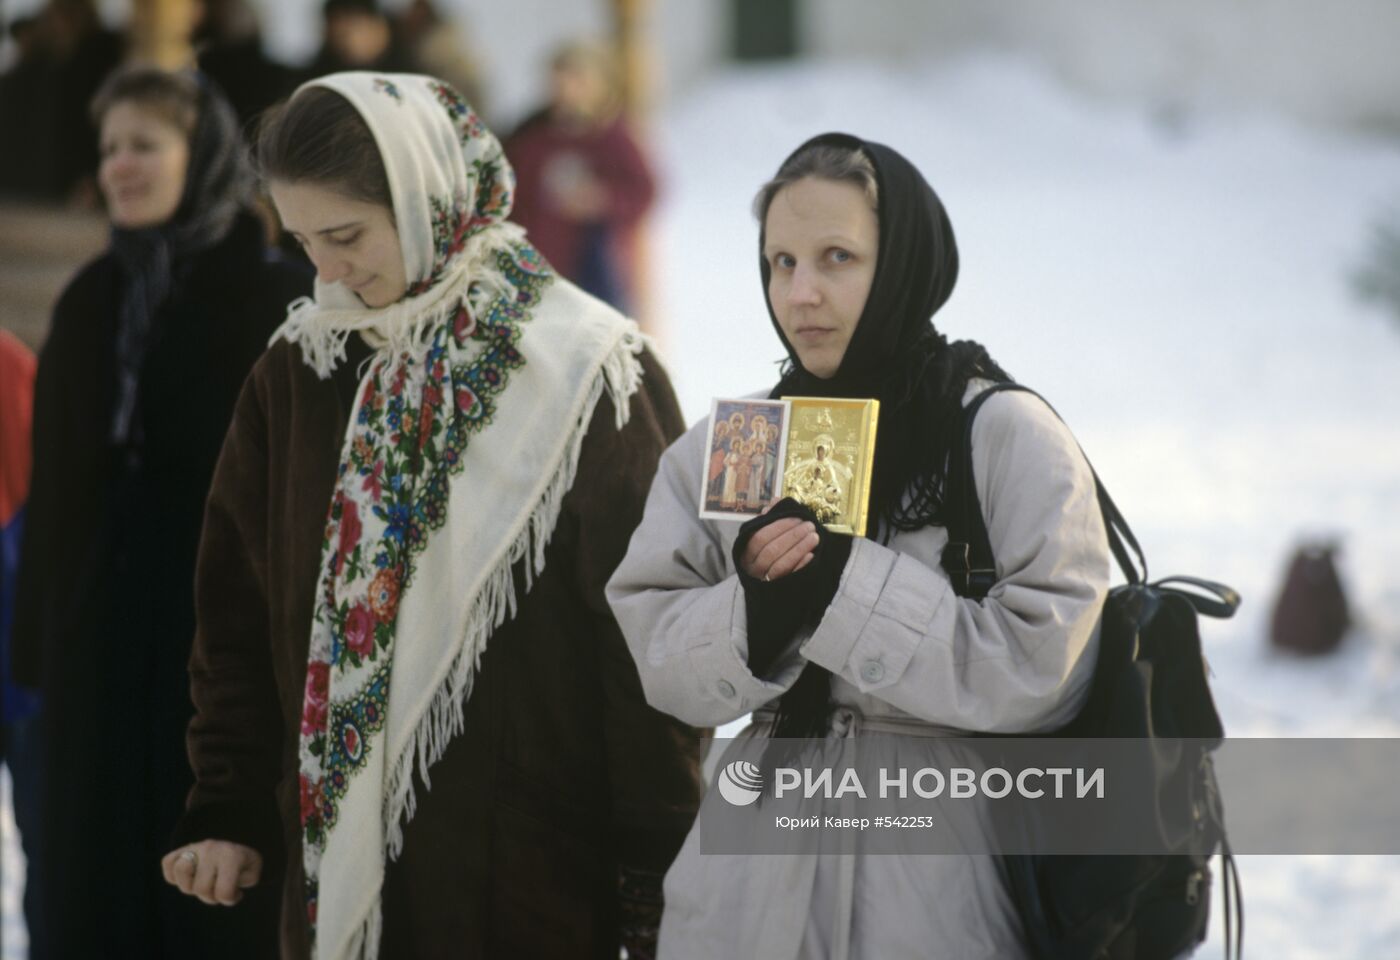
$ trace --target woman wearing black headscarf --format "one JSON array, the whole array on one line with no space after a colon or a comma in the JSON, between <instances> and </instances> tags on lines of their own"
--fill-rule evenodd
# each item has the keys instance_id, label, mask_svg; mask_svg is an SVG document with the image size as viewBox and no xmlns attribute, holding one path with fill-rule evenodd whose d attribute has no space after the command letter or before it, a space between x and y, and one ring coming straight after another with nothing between
<instances>
[{"instance_id":1,"label":"woman wearing black headscarf","mask_svg":"<svg viewBox=\"0 0 1400 960\"><path fill-rule=\"evenodd\" d=\"M945 475L963 405L1006 375L976 342L948 342L931 321L951 296L958 272L957 246L942 203L918 171L894 149L832 133L798 147L759 194L760 268L770 315L789 360L771 396L875 397L880 406L867 538L832 533L790 499L742 526L698 518L706 429L699 423L666 453L626 559L609 584L609 599L631 645L650 703L692 724L717 726L755 713L742 737L852 737L864 730L924 736L1052 730L1077 712L1091 677L1110 557L1091 473L1068 430L1042 402L1025 393L1001 393L986 401L972 430L974 477L997 564L997 583L981 603L958 597L939 563L946 536ZM995 859L988 857L701 856L703 813L666 879L660 954L672 958L735 956L830 958L891 956L1012 957L1024 955L1020 925Z\"/></svg>"},{"instance_id":2,"label":"woman wearing black headscarf","mask_svg":"<svg viewBox=\"0 0 1400 960\"><path fill-rule=\"evenodd\" d=\"M183 739L192 712L186 668L194 628L193 575L205 496L240 385L294 298L310 291L310 275L267 254L261 222L250 211L253 181L232 109L206 81L194 75L135 68L112 77L93 103L103 151L99 177L112 225L110 249L79 272L60 297L38 367L33 421L34 465L13 632L16 676L43 691L45 806L44 927L54 956L247 957L275 952L275 903L254 896L230 911L206 911L164 885L159 863L192 782Z\"/></svg>"}]
</instances>

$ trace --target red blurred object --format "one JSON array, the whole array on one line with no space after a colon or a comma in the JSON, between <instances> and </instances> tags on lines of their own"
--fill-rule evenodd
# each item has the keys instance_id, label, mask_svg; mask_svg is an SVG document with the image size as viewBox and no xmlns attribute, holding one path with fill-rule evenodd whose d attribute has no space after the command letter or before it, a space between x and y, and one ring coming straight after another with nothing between
<instances>
[{"instance_id":1,"label":"red blurred object","mask_svg":"<svg viewBox=\"0 0 1400 960\"><path fill-rule=\"evenodd\" d=\"M30 436L33 401L33 387L36 370L36 358L19 340L4 330L0 330L0 528L4 528L26 500L30 476L31 455Z\"/></svg>"},{"instance_id":2,"label":"red blurred object","mask_svg":"<svg viewBox=\"0 0 1400 960\"><path fill-rule=\"evenodd\" d=\"M1278 600L1274 609L1271 626L1271 641L1274 647L1308 655L1328 653L1338 646L1351 622L1346 597L1334 560L1337 547L1329 542L1301 545L1294 553Z\"/></svg>"}]
</instances>

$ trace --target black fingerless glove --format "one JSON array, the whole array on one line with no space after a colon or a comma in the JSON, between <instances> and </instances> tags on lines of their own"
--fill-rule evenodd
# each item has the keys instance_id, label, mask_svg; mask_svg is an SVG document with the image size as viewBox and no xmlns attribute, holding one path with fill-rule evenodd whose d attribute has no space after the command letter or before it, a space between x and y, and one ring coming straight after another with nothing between
<instances>
[{"instance_id":1,"label":"black fingerless glove","mask_svg":"<svg viewBox=\"0 0 1400 960\"><path fill-rule=\"evenodd\" d=\"M750 670L757 676L763 676L799 630L820 620L835 595L852 547L852 537L829 531L809 508L790 498L783 498L766 513L743 523L731 553L745 594ZM813 560L802 569L771 581L751 576L744 571L740 561L751 538L767 525L788 517L794 517L814 523L819 539Z\"/></svg>"}]
</instances>

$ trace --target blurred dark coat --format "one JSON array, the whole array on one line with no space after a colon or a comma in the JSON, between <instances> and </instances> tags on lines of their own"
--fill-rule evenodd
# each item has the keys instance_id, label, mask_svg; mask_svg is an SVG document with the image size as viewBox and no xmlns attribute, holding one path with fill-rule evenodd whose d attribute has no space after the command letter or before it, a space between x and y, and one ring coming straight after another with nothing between
<instances>
[{"instance_id":1,"label":"blurred dark coat","mask_svg":"<svg viewBox=\"0 0 1400 960\"><path fill-rule=\"evenodd\" d=\"M607 395L599 400L539 575L511 618L493 632L466 702L463 727L430 770L431 790L415 777L416 811L404 830L403 850L384 872L382 957L422 960L474 957L617 958L619 937L619 869L664 873L685 837L700 801L697 732L648 706L626 644L603 596L604 584L625 552L663 449L684 425L666 374L649 353L642 356L645 380L630 402L630 420L618 431ZM352 336L348 355L329 381L319 380L297 348L280 341L259 361L240 399L211 491L198 572L200 624L191 664L198 715L190 730L190 755L200 781L178 835L183 843L215 837L250 845L265 857L264 886L282 885L282 958L309 957L301 856L298 744L314 601L327 513L366 347Z\"/></svg>"},{"instance_id":2,"label":"blurred dark coat","mask_svg":"<svg viewBox=\"0 0 1400 960\"><path fill-rule=\"evenodd\" d=\"M91 24L59 48L46 37L31 40L20 57L0 78L0 183L0 196L32 201L65 200L82 180L95 177L98 164L98 133L90 119L89 104L103 82L122 60L124 45L120 35Z\"/></svg>"},{"instance_id":3,"label":"blurred dark coat","mask_svg":"<svg viewBox=\"0 0 1400 960\"><path fill-rule=\"evenodd\" d=\"M260 36L254 35L242 39L214 42L200 49L198 56L199 70L213 80L223 92L236 112L246 139L251 140L256 118L265 110L291 94L297 85L299 78L296 71L272 59L264 53Z\"/></svg>"},{"instance_id":4,"label":"blurred dark coat","mask_svg":"<svg viewBox=\"0 0 1400 960\"><path fill-rule=\"evenodd\" d=\"M193 576L206 492L240 386L292 299L311 290L303 269L267 259L260 222L244 213L220 243L175 264L173 290L158 312L139 387L140 448L115 448L108 443L115 387L114 340L124 275L110 251L85 267L62 293L39 363L34 412L34 465L14 631L15 675L44 692L49 882L43 896L56 957L248 957L265 955L274 930L275 904L254 899L231 910L213 910L165 885L159 864L192 781L183 743L191 712L187 663L194 629Z\"/></svg>"},{"instance_id":5,"label":"blurred dark coat","mask_svg":"<svg viewBox=\"0 0 1400 960\"><path fill-rule=\"evenodd\" d=\"M390 43L374 61L368 63L356 62L347 59L329 45L323 44L313 59L304 69L299 80L304 83L333 73L349 71L364 71L384 73L415 72L416 66L411 55L403 46L397 36L391 35Z\"/></svg>"}]
</instances>

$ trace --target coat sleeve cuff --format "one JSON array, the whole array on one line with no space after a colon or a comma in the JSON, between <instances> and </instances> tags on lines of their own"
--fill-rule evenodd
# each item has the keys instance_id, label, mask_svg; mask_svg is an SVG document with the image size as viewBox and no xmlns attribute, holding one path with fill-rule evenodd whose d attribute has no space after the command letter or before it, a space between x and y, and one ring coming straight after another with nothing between
<instances>
[{"instance_id":1,"label":"coat sleeve cuff","mask_svg":"<svg viewBox=\"0 0 1400 960\"><path fill-rule=\"evenodd\" d=\"M187 810L177 823L171 837L172 848L207 840L219 840L240 844L257 851L264 859L263 877L279 876L284 852L280 817L273 802L245 799L203 802Z\"/></svg>"},{"instance_id":2,"label":"coat sleeve cuff","mask_svg":"<svg viewBox=\"0 0 1400 960\"><path fill-rule=\"evenodd\" d=\"M836 595L814 634L801 646L802 655L856 686L862 693L880 690L899 681L926 634L929 623L946 598L947 590L932 589L930 573L914 558L897 553L865 539L857 539Z\"/></svg>"},{"instance_id":3,"label":"coat sleeve cuff","mask_svg":"<svg viewBox=\"0 0 1400 960\"><path fill-rule=\"evenodd\" d=\"M688 652L694 682L698 684L700 697L722 706L722 713L738 717L756 710L782 695L795 681L806 663L794 653L781 656L766 672L766 678L755 676L747 661L747 623L742 591L736 579L734 594L730 607L731 621L726 631L712 633L709 638L692 646Z\"/></svg>"}]
</instances>

